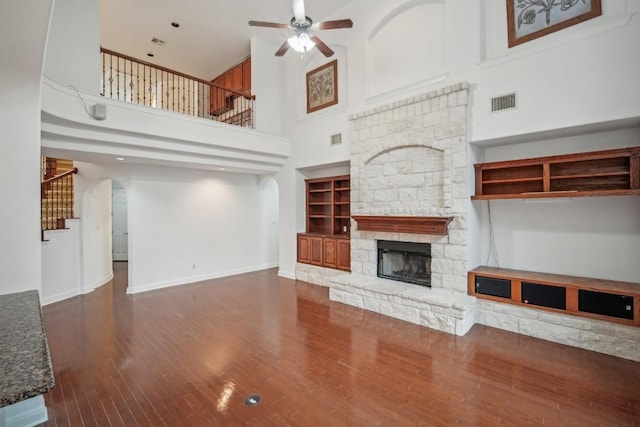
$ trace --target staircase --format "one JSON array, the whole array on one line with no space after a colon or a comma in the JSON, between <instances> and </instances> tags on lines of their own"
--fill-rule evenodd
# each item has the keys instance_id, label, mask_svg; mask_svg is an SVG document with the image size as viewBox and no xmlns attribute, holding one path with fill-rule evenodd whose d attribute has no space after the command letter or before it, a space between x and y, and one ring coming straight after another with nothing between
<instances>
[{"instance_id":1,"label":"staircase","mask_svg":"<svg viewBox=\"0 0 640 427\"><path fill-rule=\"evenodd\" d=\"M43 157L42 162L41 205L41 230L65 229L65 219L74 217L73 211L74 193L74 185L73 174L77 173L77 168L74 168L72 160Z\"/></svg>"}]
</instances>

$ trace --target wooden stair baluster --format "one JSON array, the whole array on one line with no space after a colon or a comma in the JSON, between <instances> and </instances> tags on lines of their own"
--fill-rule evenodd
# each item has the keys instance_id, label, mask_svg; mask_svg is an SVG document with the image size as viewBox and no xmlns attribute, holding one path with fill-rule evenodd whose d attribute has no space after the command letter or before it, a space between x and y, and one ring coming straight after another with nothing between
<instances>
[{"instance_id":1,"label":"wooden stair baluster","mask_svg":"<svg viewBox=\"0 0 640 427\"><path fill-rule=\"evenodd\" d=\"M45 178L41 183L41 237L44 241L44 231L54 229L62 229L66 228L66 218L73 218L73 181L72 174L77 174L78 170L73 165L72 160L46 158L42 165L45 169L41 175Z\"/></svg>"}]
</instances>

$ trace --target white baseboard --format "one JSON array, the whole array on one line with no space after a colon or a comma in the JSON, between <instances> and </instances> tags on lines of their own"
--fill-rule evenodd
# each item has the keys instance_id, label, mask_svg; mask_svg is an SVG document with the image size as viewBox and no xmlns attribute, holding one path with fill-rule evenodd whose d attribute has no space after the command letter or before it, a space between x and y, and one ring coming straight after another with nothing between
<instances>
[{"instance_id":1,"label":"white baseboard","mask_svg":"<svg viewBox=\"0 0 640 427\"><path fill-rule=\"evenodd\" d=\"M97 288L106 284L113 279L113 272L112 272L103 279L96 281L92 285L86 286L81 289L73 289L62 292L46 297L42 298L42 306L50 304L79 295L89 293L93 291Z\"/></svg>"},{"instance_id":2,"label":"white baseboard","mask_svg":"<svg viewBox=\"0 0 640 427\"><path fill-rule=\"evenodd\" d=\"M293 280L296 280L296 277L295 272L286 271L281 269L279 269L278 272L278 276Z\"/></svg>"},{"instance_id":3,"label":"white baseboard","mask_svg":"<svg viewBox=\"0 0 640 427\"><path fill-rule=\"evenodd\" d=\"M80 294L79 289L72 289L63 292L46 297L42 298L42 306L54 303L62 300L67 299Z\"/></svg>"},{"instance_id":4,"label":"white baseboard","mask_svg":"<svg viewBox=\"0 0 640 427\"><path fill-rule=\"evenodd\" d=\"M83 287L81 291L80 292L81 294L85 294L89 293L93 291L99 287L103 286L112 280L114 276L113 270L103 278L95 281L91 284Z\"/></svg>"},{"instance_id":5,"label":"white baseboard","mask_svg":"<svg viewBox=\"0 0 640 427\"><path fill-rule=\"evenodd\" d=\"M263 264L264 265L229 270L202 275L186 277L184 278L135 286L136 285L129 284L127 291L128 294L134 294L176 286L191 284L203 281L221 278L241 274L264 270L277 267L277 264Z\"/></svg>"}]
</instances>

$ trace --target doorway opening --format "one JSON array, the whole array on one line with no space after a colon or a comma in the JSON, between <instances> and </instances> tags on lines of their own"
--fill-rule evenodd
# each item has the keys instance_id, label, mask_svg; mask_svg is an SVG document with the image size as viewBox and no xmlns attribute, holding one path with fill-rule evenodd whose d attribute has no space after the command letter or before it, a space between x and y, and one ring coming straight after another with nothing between
<instances>
[{"instance_id":1,"label":"doorway opening","mask_svg":"<svg viewBox=\"0 0 640 427\"><path fill-rule=\"evenodd\" d=\"M112 260L115 262L128 262L128 241L127 196L126 189L118 181L112 180Z\"/></svg>"}]
</instances>

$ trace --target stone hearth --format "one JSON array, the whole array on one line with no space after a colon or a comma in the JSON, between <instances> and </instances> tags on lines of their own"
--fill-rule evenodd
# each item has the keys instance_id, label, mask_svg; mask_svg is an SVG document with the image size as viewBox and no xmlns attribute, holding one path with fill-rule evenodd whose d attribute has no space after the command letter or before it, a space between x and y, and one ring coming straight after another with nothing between
<instances>
[{"instance_id":1,"label":"stone hearth","mask_svg":"<svg viewBox=\"0 0 640 427\"><path fill-rule=\"evenodd\" d=\"M391 280L354 274L344 274L333 277L329 293L331 300L365 309L452 334L463 335L475 324L475 300L462 293L410 284L403 283Z\"/></svg>"}]
</instances>

